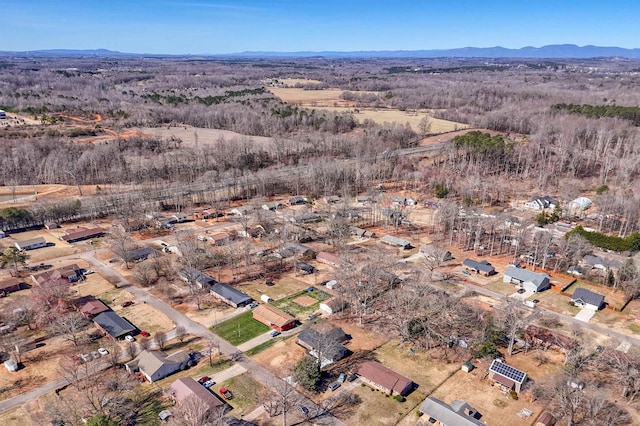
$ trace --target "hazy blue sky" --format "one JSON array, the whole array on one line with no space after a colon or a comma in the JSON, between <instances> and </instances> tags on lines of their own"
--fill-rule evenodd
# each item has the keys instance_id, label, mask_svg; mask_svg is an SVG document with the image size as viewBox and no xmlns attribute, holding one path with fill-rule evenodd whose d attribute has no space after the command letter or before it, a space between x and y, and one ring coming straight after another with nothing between
<instances>
[{"instance_id":1,"label":"hazy blue sky","mask_svg":"<svg viewBox=\"0 0 640 426\"><path fill-rule=\"evenodd\" d=\"M602 46L640 47L640 0L498 0L494 1L476 0L439 1L423 0L276 0L254 1L237 0L0 0L0 50L71 49L94 49L99 48L138 53L228 53L246 51L324 51L446 49L466 46L483 47L501 46L511 48L567 43L582 45L590 44Z\"/></svg>"}]
</instances>

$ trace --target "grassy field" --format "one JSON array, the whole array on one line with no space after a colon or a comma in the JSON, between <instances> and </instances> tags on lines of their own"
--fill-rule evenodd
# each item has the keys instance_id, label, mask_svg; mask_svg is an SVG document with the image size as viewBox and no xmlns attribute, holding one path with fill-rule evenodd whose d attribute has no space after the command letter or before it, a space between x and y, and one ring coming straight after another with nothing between
<instances>
[{"instance_id":1,"label":"grassy field","mask_svg":"<svg viewBox=\"0 0 640 426\"><path fill-rule=\"evenodd\" d=\"M500 293L506 295L514 294L517 290L514 284L501 282L503 280L497 280L485 286L486 288Z\"/></svg>"},{"instance_id":2,"label":"grassy field","mask_svg":"<svg viewBox=\"0 0 640 426\"><path fill-rule=\"evenodd\" d=\"M264 388L261 384L254 379L248 374L242 374L221 383L216 384L214 392L220 396L219 389L222 387L226 388L232 392L234 396L232 400L228 401L229 405L233 408L227 415L240 417L254 410L259 404L258 399Z\"/></svg>"},{"instance_id":3,"label":"grassy field","mask_svg":"<svg viewBox=\"0 0 640 426\"><path fill-rule=\"evenodd\" d=\"M253 319L253 315L251 311L249 311L221 323L211 328L211 331L235 346L245 342L257 336L270 330L269 327Z\"/></svg>"},{"instance_id":4,"label":"grassy field","mask_svg":"<svg viewBox=\"0 0 640 426\"><path fill-rule=\"evenodd\" d=\"M374 390L367 386L358 386L351 392L358 397L361 402L346 413L348 416L339 416L346 424L361 425L365 424L376 425L394 425L411 411L425 396L420 393L414 392L408 396L406 401L402 402L397 401L391 397L386 396L382 392Z\"/></svg>"},{"instance_id":5,"label":"grassy field","mask_svg":"<svg viewBox=\"0 0 640 426\"><path fill-rule=\"evenodd\" d=\"M318 310L320 301L321 302L331 297L326 293L314 288L313 292L304 291L296 293L283 299L278 300L272 303L276 307L293 315L298 315L310 313ZM309 306L302 306L293 301L295 298L304 295L314 298L317 302Z\"/></svg>"},{"instance_id":6,"label":"grassy field","mask_svg":"<svg viewBox=\"0 0 640 426\"><path fill-rule=\"evenodd\" d=\"M251 296L255 300L260 300L261 294L266 294L274 300L278 300L286 297L292 294L300 292L310 285L290 275L286 275L275 281L275 285L269 287L265 285L265 280L259 280L243 283L238 288Z\"/></svg>"},{"instance_id":7,"label":"grassy field","mask_svg":"<svg viewBox=\"0 0 640 426\"><path fill-rule=\"evenodd\" d=\"M541 307L570 316L575 316L581 309L570 305L569 306L570 297L563 296L556 292L548 290L537 294L535 297L540 301L539 304Z\"/></svg>"}]
</instances>

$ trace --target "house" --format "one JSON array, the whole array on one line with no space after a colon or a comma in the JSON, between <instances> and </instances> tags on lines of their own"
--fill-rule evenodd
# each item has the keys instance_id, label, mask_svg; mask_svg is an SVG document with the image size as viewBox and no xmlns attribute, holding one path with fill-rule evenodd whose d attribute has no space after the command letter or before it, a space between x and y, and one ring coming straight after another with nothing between
<instances>
[{"instance_id":1,"label":"house","mask_svg":"<svg viewBox=\"0 0 640 426\"><path fill-rule=\"evenodd\" d=\"M620 268L621 264L619 261L609 259L599 256L588 254L583 257L583 263L589 267L605 271L612 268Z\"/></svg>"},{"instance_id":2,"label":"house","mask_svg":"<svg viewBox=\"0 0 640 426\"><path fill-rule=\"evenodd\" d=\"M315 213L310 211L308 211L295 216L291 222L294 223L310 223L319 222L321 219L321 217Z\"/></svg>"},{"instance_id":3,"label":"house","mask_svg":"<svg viewBox=\"0 0 640 426\"><path fill-rule=\"evenodd\" d=\"M208 288L215 284L216 280L204 273L194 268L184 268L178 271L179 277L185 282L191 284L195 284L201 288Z\"/></svg>"},{"instance_id":4,"label":"house","mask_svg":"<svg viewBox=\"0 0 640 426\"><path fill-rule=\"evenodd\" d=\"M486 260L477 261L470 259L465 259L463 262L463 266L468 270L487 276L496 274L495 268Z\"/></svg>"},{"instance_id":5,"label":"house","mask_svg":"<svg viewBox=\"0 0 640 426\"><path fill-rule=\"evenodd\" d=\"M334 204L340 202L340 197L335 195L330 195L332 196L326 196L324 197L324 201L328 204Z\"/></svg>"},{"instance_id":6,"label":"house","mask_svg":"<svg viewBox=\"0 0 640 426\"><path fill-rule=\"evenodd\" d=\"M417 205L417 200L416 200L412 197L394 197L392 203L393 205L398 206L413 206Z\"/></svg>"},{"instance_id":7,"label":"house","mask_svg":"<svg viewBox=\"0 0 640 426\"><path fill-rule=\"evenodd\" d=\"M99 227L91 228L87 228L79 227L74 229L66 231L65 235L61 236L60 239L68 243L72 243L93 238L99 237L105 234L105 230Z\"/></svg>"},{"instance_id":8,"label":"house","mask_svg":"<svg viewBox=\"0 0 640 426\"><path fill-rule=\"evenodd\" d=\"M284 243L283 248L273 255L277 257L283 259L291 257L296 255L301 257L305 259L310 259L314 258L316 253L309 247L305 245L299 243L289 242Z\"/></svg>"},{"instance_id":9,"label":"house","mask_svg":"<svg viewBox=\"0 0 640 426\"><path fill-rule=\"evenodd\" d=\"M297 342L298 344L308 350L310 355L316 358L320 358L321 368L336 362L348 356L349 350L341 344L349 338L339 326L325 332L309 328L304 330L298 335Z\"/></svg>"},{"instance_id":10,"label":"house","mask_svg":"<svg viewBox=\"0 0 640 426\"><path fill-rule=\"evenodd\" d=\"M481 416L477 410L472 407L464 401L458 400L454 400L450 405L441 400L433 397L428 397L420 406L419 411L428 417L428 424L444 426L485 426L485 424L477 419Z\"/></svg>"},{"instance_id":11,"label":"house","mask_svg":"<svg viewBox=\"0 0 640 426\"><path fill-rule=\"evenodd\" d=\"M296 264L296 268L305 274L310 274L314 273L315 269L313 266L303 262L299 262Z\"/></svg>"},{"instance_id":12,"label":"house","mask_svg":"<svg viewBox=\"0 0 640 426\"><path fill-rule=\"evenodd\" d=\"M370 385L390 395L400 395L405 396L411 392L415 385L411 380L397 373L383 365L374 361L367 360L359 363L356 368L357 374L366 382Z\"/></svg>"},{"instance_id":13,"label":"house","mask_svg":"<svg viewBox=\"0 0 640 426\"><path fill-rule=\"evenodd\" d=\"M83 316L90 319L102 313L110 310L110 308L100 300L96 299L92 296L86 296L74 301L76 308Z\"/></svg>"},{"instance_id":14,"label":"house","mask_svg":"<svg viewBox=\"0 0 640 426\"><path fill-rule=\"evenodd\" d=\"M191 400L193 400L187 403L193 403L197 401L198 406L201 404L210 408L224 407L225 403L221 401L218 397L191 377L184 377L177 380L171 384L167 391L167 393L174 402L178 404Z\"/></svg>"},{"instance_id":15,"label":"house","mask_svg":"<svg viewBox=\"0 0 640 426\"><path fill-rule=\"evenodd\" d=\"M297 195L298 196L294 196L289 199L289 204L292 205L297 205L304 204L307 202L307 198Z\"/></svg>"},{"instance_id":16,"label":"house","mask_svg":"<svg viewBox=\"0 0 640 426\"><path fill-rule=\"evenodd\" d=\"M379 240L383 243L405 249L410 249L411 245L409 241L393 236L389 235L385 235Z\"/></svg>"},{"instance_id":17,"label":"house","mask_svg":"<svg viewBox=\"0 0 640 426\"><path fill-rule=\"evenodd\" d=\"M587 209L592 205L592 201L588 198L584 197L578 197L568 203L568 207L571 209L576 210L583 211Z\"/></svg>"},{"instance_id":18,"label":"house","mask_svg":"<svg viewBox=\"0 0 640 426\"><path fill-rule=\"evenodd\" d=\"M139 371L146 377L149 382L153 382L161 379L187 366L191 358L188 353L182 350L169 355L162 351L157 351L143 350L135 359L125 364L126 370L131 373Z\"/></svg>"},{"instance_id":19,"label":"house","mask_svg":"<svg viewBox=\"0 0 640 426\"><path fill-rule=\"evenodd\" d=\"M55 222L54 222L49 221L44 223L44 227L49 230L61 228L59 224Z\"/></svg>"},{"instance_id":20,"label":"house","mask_svg":"<svg viewBox=\"0 0 640 426\"><path fill-rule=\"evenodd\" d=\"M111 310L107 310L95 316L93 320L97 328L108 334L115 339L121 338L128 334L136 333L138 329L128 321Z\"/></svg>"},{"instance_id":21,"label":"house","mask_svg":"<svg viewBox=\"0 0 640 426\"><path fill-rule=\"evenodd\" d=\"M555 209L559 204L557 200L551 197L547 196L541 197L535 196L529 201L524 203L525 208L538 211L548 209Z\"/></svg>"},{"instance_id":22,"label":"house","mask_svg":"<svg viewBox=\"0 0 640 426\"><path fill-rule=\"evenodd\" d=\"M503 391L515 390L516 392L520 392L523 385L527 378L527 374L505 363L498 359L494 359L489 368L489 378L494 381L494 383L499 385Z\"/></svg>"},{"instance_id":23,"label":"house","mask_svg":"<svg viewBox=\"0 0 640 426\"><path fill-rule=\"evenodd\" d=\"M594 310L595 311L602 309L604 306L604 300L605 296L592 292L590 290L583 288L577 288L574 292L571 298L571 301L574 305Z\"/></svg>"},{"instance_id":24,"label":"house","mask_svg":"<svg viewBox=\"0 0 640 426\"><path fill-rule=\"evenodd\" d=\"M582 276L584 273L584 269L578 265L572 265L568 267L567 272L569 274L576 276Z\"/></svg>"},{"instance_id":25,"label":"house","mask_svg":"<svg viewBox=\"0 0 640 426\"><path fill-rule=\"evenodd\" d=\"M525 341L533 345L540 346L545 349L552 349L564 353L566 352L575 346L576 342L569 337L559 333L554 332L545 328L532 325L530 325L525 329L524 336Z\"/></svg>"},{"instance_id":26,"label":"house","mask_svg":"<svg viewBox=\"0 0 640 426\"><path fill-rule=\"evenodd\" d=\"M173 215L172 216L176 223L180 223L184 222L188 220L188 216L186 213L180 212L178 212Z\"/></svg>"},{"instance_id":27,"label":"house","mask_svg":"<svg viewBox=\"0 0 640 426\"><path fill-rule=\"evenodd\" d=\"M319 252L316 257L316 260L321 263L329 265L334 267L338 267L342 264L340 257L334 254L327 252Z\"/></svg>"},{"instance_id":28,"label":"house","mask_svg":"<svg viewBox=\"0 0 640 426\"><path fill-rule=\"evenodd\" d=\"M420 253L424 255L427 259L432 260L438 260L444 262L453 259L451 252L439 247L433 245L429 245L421 244L419 250Z\"/></svg>"},{"instance_id":29,"label":"house","mask_svg":"<svg viewBox=\"0 0 640 426\"><path fill-rule=\"evenodd\" d=\"M15 247L19 250L33 250L47 246L47 243L43 237L39 237L35 238L21 241L17 241L14 243Z\"/></svg>"},{"instance_id":30,"label":"house","mask_svg":"<svg viewBox=\"0 0 640 426\"><path fill-rule=\"evenodd\" d=\"M252 205L244 205L235 208L230 211L230 214L242 217L246 216L255 210L256 210L256 207Z\"/></svg>"},{"instance_id":31,"label":"house","mask_svg":"<svg viewBox=\"0 0 640 426\"><path fill-rule=\"evenodd\" d=\"M26 284L23 279L19 278L12 278L14 277L0 281L0 296L6 296L7 294L22 290L27 288Z\"/></svg>"},{"instance_id":32,"label":"house","mask_svg":"<svg viewBox=\"0 0 640 426\"><path fill-rule=\"evenodd\" d=\"M158 254L154 248L146 246L148 247L143 247L130 251L127 255L125 260L128 262L139 262L145 260L153 254Z\"/></svg>"},{"instance_id":33,"label":"house","mask_svg":"<svg viewBox=\"0 0 640 426\"><path fill-rule=\"evenodd\" d=\"M553 426L556 424L556 420L554 416L550 413L548 412L543 412L537 420L535 424L535 426Z\"/></svg>"},{"instance_id":34,"label":"house","mask_svg":"<svg viewBox=\"0 0 640 426\"><path fill-rule=\"evenodd\" d=\"M260 238L266 235L266 231L262 225L256 225L252 227L247 227L245 231L245 229L241 229L237 232L240 237L247 238Z\"/></svg>"},{"instance_id":35,"label":"house","mask_svg":"<svg viewBox=\"0 0 640 426\"><path fill-rule=\"evenodd\" d=\"M52 281L61 280L65 280L69 282L75 282L79 280L80 276L79 272L80 268L75 264L71 264L66 266L32 275L31 277L35 284L40 285Z\"/></svg>"},{"instance_id":36,"label":"house","mask_svg":"<svg viewBox=\"0 0 640 426\"><path fill-rule=\"evenodd\" d=\"M160 228L173 229L173 224L177 223L175 217L171 216L172 217L159 217L155 219L155 223L156 227Z\"/></svg>"},{"instance_id":37,"label":"house","mask_svg":"<svg viewBox=\"0 0 640 426\"><path fill-rule=\"evenodd\" d=\"M320 303L319 307L322 311L327 313L331 315L338 312L342 311L346 308L347 304L343 299L336 297L329 299L324 301Z\"/></svg>"},{"instance_id":38,"label":"house","mask_svg":"<svg viewBox=\"0 0 640 426\"><path fill-rule=\"evenodd\" d=\"M282 203L278 201L274 201L272 202L268 202L262 205L262 209L269 211L274 211L282 207Z\"/></svg>"},{"instance_id":39,"label":"house","mask_svg":"<svg viewBox=\"0 0 640 426\"><path fill-rule=\"evenodd\" d=\"M208 240L212 242L210 243L214 246L222 246L229 243L232 239L232 235L230 233L226 232L221 232L223 233L218 233L208 237Z\"/></svg>"},{"instance_id":40,"label":"house","mask_svg":"<svg viewBox=\"0 0 640 426\"><path fill-rule=\"evenodd\" d=\"M519 285L523 288L534 293L540 292L550 288L550 276L545 273L538 273L525 269L519 268L513 265L507 267L504 273L503 282L507 283L511 283Z\"/></svg>"},{"instance_id":41,"label":"house","mask_svg":"<svg viewBox=\"0 0 640 426\"><path fill-rule=\"evenodd\" d=\"M280 332L293 328L296 324L296 318L269 304L261 304L253 309L253 318L258 321Z\"/></svg>"},{"instance_id":42,"label":"house","mask_svg":"<svg viewBox=\"0 0 640 426\"><path fill-rule=\"evenodd\" d=\"M125 218L126 219L115 220L111 222L112 227L118 228L125 232L131 232L140 230L144 228L145 226L144 222L135 219Z\"/></svg>"},{"instance_id":43,"label":"house","mask_svg":"<svg viewBox=\"0 0 640 426\"><path fill-rule=\"evenodd\" d=\"M216 298L226 303L235 308L236 308L248 305L253 300L250 296L243 292L229 285L217 282L211 286L210 293Z\"/></svg>"}]
</instances>

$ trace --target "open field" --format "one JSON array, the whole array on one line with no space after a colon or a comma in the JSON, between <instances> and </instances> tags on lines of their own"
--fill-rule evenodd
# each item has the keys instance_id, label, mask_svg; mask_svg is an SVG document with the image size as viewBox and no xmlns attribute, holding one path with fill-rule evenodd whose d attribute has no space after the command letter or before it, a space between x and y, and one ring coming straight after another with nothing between
<instances>
[{"instance_id":1,"label":"open field","mask_svg":"<svg viewBox=\"0 0 640 426\"><path fill-rule=\"evenodd\" d=\"M306 90L302 88L290 88L270 87L269 91L284 102L294 104L300 104L313 107L317 104L322 105L333 105L334 102L340 104L350 104L340 97L346 91L339 89Z\"/></svg>"},{"instance_id":2,"label":"open field","mask_svg":"<svg viewBox=\"0 0 640 426\"><path fill-rule=\"evenodd\" d=\"M219 140L238 140L249 141L253 144L266 147L272 144L272 138L260 136L249 136L227 130L211 129L188 126L189 125L180 125L182 126L169 127L141 128L141 132L162 138L169 138L174 137L183 141L184 146L194 147L198 145L206 146L207 145L213 145Z\"/></svg>"},{"instance_id":3,"label":"open field","mask_svg":"<svg viewBox=\"0 0 640 426\"><path fill-rule=\"evenodd\" d=\"M252 356L254 360L278 376L283 377L290 373L289 369L296 364L298 360L306 354L306 350L296 343L297 336L293 336L285 339L277 339L271 346Z\"/></svg>"},{"instance_id":4,"label":"open field","mask_svg":"<svg viewBox=\"0 0 640 426\"><path fill-rule=\"evenodd\" d=\"M273 286L265 286L265 280L260 280L245 282L237 286L238 289L243 291L249 295L255 300L260 300L261 295L265 294L275 300L279 300L302 291L310 285L294 277L290 274L274 281L275 285Z\"/></svg>"},{"instance_id":5,"label":"open field","mask_svg":"<svg viewBox=\"0 0 640 426\"><path fill-rule=\"evenodd\" d=\"M8 426L23 426L32 425L31 418L28 413L22 405L11 410L6 411L0 414L0 424Z\"/></svg>"},{"instance_id":6,"label":"open field","mask_svg":"<svg viewBox=\"0 0 640 426\"><path fill-rule=\"evenodd\" d=\"M99 295L110 292L110 291L114 290L114 286L96 272L96 273L87 276L85 281L76 284L71 288L76 291L78 297L93 295L99 298Z\"/></svg>"},{"instance_id":7,"label":"open field","mask_svg":"<svg viewBox=\"0 0 640 426\"><path fill-rule=\"evenodd\" d=\"M249 413L259 406L259 397L263 392L265 388L262 384L258 382L249 375L245 373L220 383L214 384L215 392L224 401L219 392L220 387L224 387L231 391L234 397L228 403L233 409L226 414L240 418L245 414Z\"/></svg>"},{"instance_id":8,"label":"open field","mask_svg":"<svg viewBox=\"0 0 640 426\"><path fill-rule=\"evenodd\" d=\"M49 246L27 251L28 257L28 264L36 264L60 257L78 253L82 250L78 247L58 239L58 236L63 234L60 229L50 231L42 228L41 230L29 231L12 234L7 238L4 239L3 244L12 246L17 241L22 241L40 237L43 237Z\"/></svg>"},{"instance_id":9,"label":"open field","mask_svg":"<svg viewBox=\"0 0 640 426\"><path fill-rule=\"evenodd\" d=\"M168 317L149 305L145 304L138 303L125 308L115 309L117 313L128 320L140 330L146 331L152 334L159 331L166 332L172 330L174 327L174 323Z\"/></svg>"},{"instance_id":10,"label":"open field","mask_svg":"<svg viewBox=\"0 0 640 426\"><path fill-rule=\"evenodd\" d=\"M230 343L235 346L245 342L253 338L270 330L270 328L263 324L253 319L253 314L250 310L244 313L223 322L211 328L212 332L213 332Z\"/></svg>"}]
</instances>

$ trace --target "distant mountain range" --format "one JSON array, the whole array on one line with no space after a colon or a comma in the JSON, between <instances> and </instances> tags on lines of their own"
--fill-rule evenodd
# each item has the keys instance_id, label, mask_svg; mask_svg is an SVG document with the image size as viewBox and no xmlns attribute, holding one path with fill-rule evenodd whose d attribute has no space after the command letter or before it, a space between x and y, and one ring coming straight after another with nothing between
<instances>
[{"instance_id":1,"label":"distant mountain range","mask_svg":"<svg viewBox=\"0 0 640 426\"><path fill-rule=\"evenodd\" d=\"M571 44L542 46L538 48L529 46L517 49L512 49L500 47L489 47L485 48L471 47L458 48L454 49L375 51L310 51L288 52L250 51L228 54L186 54L182 55L170 54L146 54L126 53L104 49L84 50L77 50L63 49L24 51L20 52L0 51L0 56L117 56L176 57L318 57L345 58L487 58L555 58L574 58L579 59L605 57L619 57L633 59L640 59L640 48L629 49L617 47L587 46L579 46Z\"/></svg>"}]
</instances>

